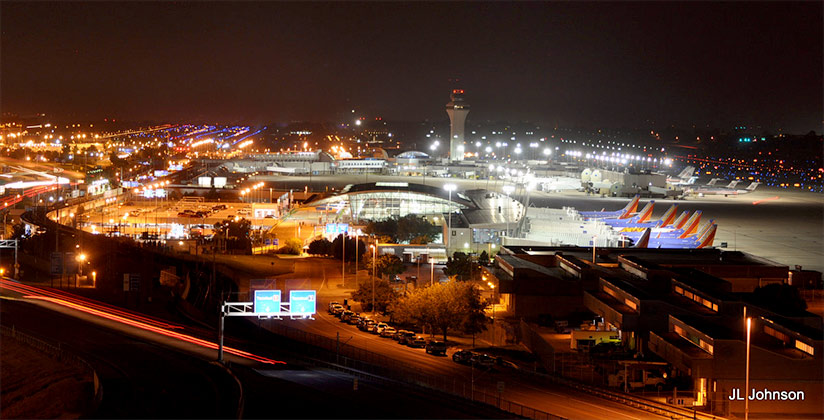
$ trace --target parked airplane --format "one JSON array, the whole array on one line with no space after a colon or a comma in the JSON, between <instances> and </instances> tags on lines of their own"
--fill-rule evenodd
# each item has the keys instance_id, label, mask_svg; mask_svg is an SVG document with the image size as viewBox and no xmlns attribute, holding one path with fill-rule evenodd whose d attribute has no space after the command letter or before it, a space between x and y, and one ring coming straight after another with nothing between
<instances>
[{"instance_id":1,"label":"parked airplane","mask_svg":"<svg viewBox=\"0 0 824 420\"><path fill-rule=\"evenodd\" d=\"M721 195L725 196L746 194L755 190L760 183L761 182L752 182L746 189L736 189L735 186L741 181L733 181L725 187L700 187L689 190L689 192L702 196L709 195Z\"/></svg>"},{"instance_id":2,"label":"parked airplane","mask_svg":"<svg viewBox=\"0 0 824 420\"><path fill-rule=\"evenodd\" d=\"M698 229L702 212L697 210L681 227L652 228L652 234L653 238L661 239L668 238L686 238L695 233ZM632 239L639 236L640 234L637 230L631 231L623 231L622 229L621 234Z\"/></svg>"},{"instance_id":3,"label":"parked airplane","mask_svg":"<svg viewBox=\"0 0 824 420\"><path fill-rule=\"evenodd\" d=\"M676 220L677 204L673 204L657 221L651 221L650 218L652 211L651 205L655 202L650 200L649 204L636 215L629 219L605 219L603 222L615 228L641 228L666 227L674 221ZM649 212L645 212L647 207L650 207Z\"/></svg>"},{"instance_id":4,"label":"parked airplane","mask_svg":"<svg viewBox=\"0 0 824 420\"><path fill-rule=\"evenodd\" d=\"M641 236L641 237L634 241L632 248L647 248L649 244L651 233L651 229L647 228Z\"/></svg>"},{"instance_id":5,"label":"parked airplane","mask_svg":"<svg viewBox=\"0 0 824 420\"><path fill-rule=\"evenodd\" d=\"M620 219L626 219L632 217L632 215L637 209L640 196L636 194L632 200L622 209L614 211L598 211L578 212L583 217L593 219L615 218Z\"/></svg>"},{"instance_id":6,"label":"parked airplane","mask_svg":"<svg viewBox=\"0 0 824 420\"><path fill-rule=\"evenodd\" d=\"M695 171L695 167L691 166L687 166L687 167L674 177L667 177L666 181L668 185L677 186L690 185L694 184L698 177L693 175Z\"/></svg>"},{"instance_id":7,"label":"parked airplane","mask_svg":"<svg viewBox=\"0 0 824 420\"><path fill-rule=\"evenodd\" d=\"M701 235L697 235L686 238L650 238L648 245L649 248L670 248L693 249L698 249L706 247L712 247L717 229L717 224L711 224Z\"/></svg>"}]
</instances>

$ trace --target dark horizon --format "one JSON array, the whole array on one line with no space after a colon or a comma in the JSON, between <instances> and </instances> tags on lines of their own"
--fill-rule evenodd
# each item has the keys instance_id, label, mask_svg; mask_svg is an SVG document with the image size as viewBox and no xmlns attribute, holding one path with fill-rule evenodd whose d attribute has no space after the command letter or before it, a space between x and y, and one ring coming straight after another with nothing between
<instances>
[{"instance_id":1,"label":"dark horizon","mask_svg":"<svg viewBox=\"0 0 824 420\"><path fill-rule=\"evenodd\" d=\"M443 121L450 88L462 87L472 108L468 121L531 121L568 126L636 127L761 125L765 130L801 133L822 131L823 52L822 3L354 3L1 3L2 34L1 111L25 114L44 113L90 120L229 121L264 123L279 121L342 121L358 116L379 116L392 121Z\"/></svg>"}]
</instances>

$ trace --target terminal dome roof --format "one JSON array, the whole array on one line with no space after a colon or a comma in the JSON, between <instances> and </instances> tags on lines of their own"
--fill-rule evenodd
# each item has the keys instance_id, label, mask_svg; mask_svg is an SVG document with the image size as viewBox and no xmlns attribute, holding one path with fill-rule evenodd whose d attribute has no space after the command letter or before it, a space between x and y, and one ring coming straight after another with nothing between
<instances>
[{"instance_id":1,"label":"terminal dome roof","mask_svg":"<svg viewBox=\"0 0 824 420\"><path fill-rule=\"evenodd\" d=\"M429 155L423 152L417 151L408 151L400 154L396 156L397 158L406 159L430 159Z\"/></svg>"}]
</instances>

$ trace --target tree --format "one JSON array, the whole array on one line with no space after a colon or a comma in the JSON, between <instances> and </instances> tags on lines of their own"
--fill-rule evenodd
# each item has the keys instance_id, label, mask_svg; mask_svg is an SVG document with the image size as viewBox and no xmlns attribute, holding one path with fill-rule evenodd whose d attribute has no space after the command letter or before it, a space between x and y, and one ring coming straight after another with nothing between
<instances>
[{"instance_id":1,"label":"tree","mask_svg":"<svg viewBox=\"0 0 824 420\"><path fill-rule=\"evenodd\" d=\"M406 243L425 244L431 242L440 232L440 228L434 225L422 216L414 214L409 214L403 217L397 217L379 221L372 221L365 227L364 232L374 235L389 237L391 242L398 243Z\"/></svg>"},{"instance_id":2,"label":"tree","mask_svg":"<svg viewBox=\"0 0 824 420\"><path fill-rule=\"evenodd\" d=\"M468 254L461 252L455 252L451 258L447 262L444 272L448 277L455 277L459 280L464 281L472 279L473 269L475 265L471 258Z\"/></svg>"},{"instance_id":3,"label":"tree","mask_svg":"<svg viewBox=\"0 0 824 420\"><path fill-rule=\"evenodd\" d=\"M225 250L239 250L245 253L251 253L251 242L250 238L251 222L244 218L238 219L233 218L215 223L214 228L215 236L220 240L225 241Z\"/></svg>"},{"instance_id":4,"label":"tree","mask_svg":"<svg viewBox=\"0 0 824 420\"><path fill-rule=\"evenodd\" d=\"M402 260L398 256L387 254L379 255L376 260L375 269L377 276L383 278L384 276L391 278L404 272L406 270ZM372 269L372 258L370 254L364 261L364 266L368 269Z\"/></svg>"},{"instance_id":5,"label":"tree","mask_svg":"<svg viewBox=\"0 0 824 420\"><path fill-rule=\"evenodd\" d=\"M300 255L302 252L303 243L300 239L296 238L290 238L285 241L283 246L277 251L279 254Z\"/></svg>"},{"instance_id":6,"label":"tree","mask_svg":"<svg viewBox=\"0 0 824 420\"><path fill-rule=\"evenodd\" d=\"M405 297L400 298L390 309L394 317L401 322L411 322L430 326L434 330L442 331L445 342L449 330L459 330L465 333L473 334L485 330L487 321L484 311L488 303L482 300L478 288L473 283L452 281L444 284L436 284L432 286L414 290Z\"/></svg>"},{"instance_id":7,"label":"tree","mask_svg":"<svg viewBox=\"0 0 824 420\"><path fill-rule=\"evenodd\" d=\"M342 254L342 241L344 237L346 241L345 245L346 259L348 261L353 261L356 259L356 239L344 235L340 235L334 239L331 244L330 253L336 258L340 259ZM363 241L358 240L359 244L357 251L359 253L358 258L362 258L363 254L366 252L367 248Z\"/></svg>"},{"instance_id":8,"label":"tree","mask_svg":"<svg viewBox=\"0 0 824 420\"><path fill-rule=\"evenodd\" d=\"M484 266L489 266L490 262L490 258L487 252L486 251L482 251L478 258L478 264Z\"/></svg>"},{"instance_id":9,"label":"tree","mask_svg":"<svg viewBox=\"0 0 824 420\"><path fill-rule=\"evenodd\" d=\"M384 280L378 280L374 282L375 284L375 309L382 314L386 314L390 308L398 298L397 292L393 289L388 281ZM372 281L366 281L361 283L356 291L352 292L352 299L357 302L361 303L363 310L368 312L372 310Z\"/></svg>"},{"instance_id":10,"label":"tree","mask_svg":"<svg viewBox=\"0 0 824 420\"><path fill-rule=\"evenodd\" d=\"M320 238L314 240L309 244L308 253L314 255L322 255L326 256L331 255L332 242L324 238Z\"/></svg>"}]
</instances>

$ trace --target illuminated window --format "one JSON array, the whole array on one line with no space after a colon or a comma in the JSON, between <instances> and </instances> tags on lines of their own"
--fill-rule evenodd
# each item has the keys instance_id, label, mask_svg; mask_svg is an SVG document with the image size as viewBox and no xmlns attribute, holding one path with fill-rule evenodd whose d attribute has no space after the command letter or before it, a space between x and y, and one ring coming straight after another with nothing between
<instances>
[{"instance_id":1,"label":"illuminated window","mask_svg":"<svg viewBox=\"0 0 824 420\"><path fill-rule=\"evenodd\" d=\"M790 343L790 339L788 335L782 332L778 331L773 328L766 325L765 325L762 331L766 334L776 338L781 341L788 344Z\"/></svg>"},{"instance_id":2,"label":"illuminated window","mask_svg":"<svg viewBox=\"0 0 824 420\"><path fill-rule=\"evenodd\" d=\"M709 353L709 354L713 354L714 350L714 346L711 344L703 340L699 340L701 348Z\"/></svg>"},{"instance_id":3,"label":"illuminated window","mask_svg":"<svg viewBox=\"0 0 824 420\"><path fill-rule=\"evenodd\" d=\"M811 346L798 340L796 340L795 345L795 347L803 352L808 354L812 356L814 355L814 348Z\"/></svg>"},{"instance_id":4,"label":"illuminated window","mask_svg":"<svg viewBox=\"0 0 824 420\"><path fill-rule=\"evenodd\" d=\"M624 299L625 304L634 310L637 310L637 305L632 301L628 299Z\"/></svg>"},{"instance_id":5,"label":"illuminated window","mask_svg":"<svg viewBox=\"0 0 824 420\"><path fill-rule=\"evenodd\" d=\"M674 286L674 292L680 295L684 295L684 289L679 286Z\"/></svg>"}]
</instances>

